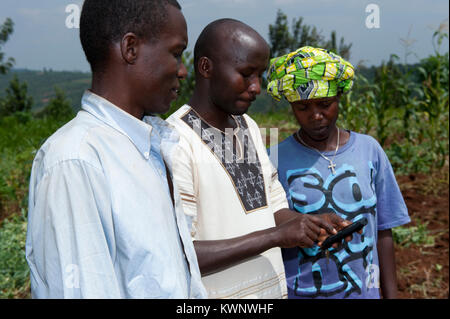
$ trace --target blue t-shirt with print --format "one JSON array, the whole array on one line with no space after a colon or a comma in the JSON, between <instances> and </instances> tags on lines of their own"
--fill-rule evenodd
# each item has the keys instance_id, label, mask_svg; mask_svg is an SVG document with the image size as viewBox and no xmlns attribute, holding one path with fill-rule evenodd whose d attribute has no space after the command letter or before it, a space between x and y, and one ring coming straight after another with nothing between
<instances>
[{"instance_id":1,"label":"blue t-shirt with print","mask_svg":"<svg viewBox=\"0 0 450 319\"><path fill-rule=\"evenodd\" d=\"M328 167L330 163L313 150L300 144L291 136L269 150L270 157L278 171L279 179L285 190L290 208L300 213L316 214L334 212L344 219L355 221L363 217L368 218L368 224L364 227L362 235L354 233L352 241L343 243L338 249L328 248L328 256L316 246L312 248L297 248L282 249L288 288L288 298L379 298L379 268L377 246L378 231L392 228L410 222L408 212L389 161L384 151L375 139L367 135L350 132L350 137L347 143L339 148L333 161L336 165L334 176ZM332 159L335 151L322 153Z\"/></svg>"}]
</instances>

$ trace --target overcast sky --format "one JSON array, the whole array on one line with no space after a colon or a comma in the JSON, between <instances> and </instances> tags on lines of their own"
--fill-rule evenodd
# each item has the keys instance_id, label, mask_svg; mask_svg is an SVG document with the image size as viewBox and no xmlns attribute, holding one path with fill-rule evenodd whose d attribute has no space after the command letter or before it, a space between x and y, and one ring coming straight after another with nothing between
<instances>
[{"instance_id":1,"label":"overcast sky","mask_svg":"<svg viewBox=\"0 0 450 319\"><path fill-rule=\"evenodd\" d=\"M433 53L432 34L444 22L448 33L448 16L449 4L448 0L314 0L307 1L303 0L179 0L188 24L189 45L187 50L192 50L194 43L204 26L215 19L228 17L241 20L254 28L268 41L268 25L274 23L277 10L281 9L290 19L302 16L306 24L316 26L328 40L331 30L336 30L338 37L344 36L346 43L352 43L350 62L356 65L363 59L366 66L379 64L393 53L399 55L404 60L405 50L400 39L407 40L411 43L410 50L415 54L408 56L407 62L413 63ZM66 19L72 12L66 13L67 5L74 4L81 8L83 0L0 0L0 24L8 17L12 18L15 24L13 35L2 49L8 56L14 57L16 61L15 67L37 70L50 67L54 70L89 71L89 66L85 60L78 36L79 29L66 27ZM379 8L379 25L376 26L375 11L366 12L366 8L373 3ZM442 46L442 52L448 52L448 39ZM372 27L368 29L367 20Z\"/></svg>"}]
</instances>

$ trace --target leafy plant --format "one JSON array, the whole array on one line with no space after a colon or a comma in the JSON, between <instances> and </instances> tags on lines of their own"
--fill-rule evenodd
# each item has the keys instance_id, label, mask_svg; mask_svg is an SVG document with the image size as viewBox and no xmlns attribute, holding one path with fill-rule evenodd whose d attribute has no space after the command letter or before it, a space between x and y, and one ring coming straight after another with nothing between
<instances>
[{"instance_id":1,"label":"leafy plant","mask_svg":"<svg viewBox=\"0 0 450 319\"><path fill-rule=\"evenodd\" d=\"M374 93L372 89L373 85L369 82L367 78L362 75L358 75L355 79L352 90L341 96L340 103L340 108L338 124L341 127L365 134L371 134L373 129L376 127L376 118L374 113L375 107L374 105L375 101Z\"/></svg>"},{"instance_id":2,"label":"leafy plant","mask_svg":"<svg viewBox=\"0 0 450 319\"><path fill-rule=\"evenodd\" d=\"M418 105L418 111L425 115L421 119L427 121L422 134L422 138L426 138L430 143L430 151L436 155L433 163L440 167L444 165L448 151L448 143L449 123L448 119L449 105L449 97L448 93L449 79L449 59L448 52L442 56L438 50L444 38L448 38L448 34L443 33L438 30L433 34L433 43L437 43L437 48L435 45L435 55L422 60L422 66L418 68L419 78L422 83L422 98Z\"/></svg>"},{"instance_id":3,"label":"leafy plant","mask_svg":"<svg viewBox=\"0 0 450 319\"><path fill-rule=\"evenodd\" d=\"M405 140L401 142L394 141L386 150L386 153L395 172L400 175L406 175L412 172L418 172L429 173L432 169L431 163L433 162L435 157L433 153L429 152L427 146L423 144L417 144L416 143Z\"/></svg>"},{"instance_id":4,"label":"leafy plant","mask_svg":"<svg viewBox=\"0 0 450 319\"><path fill-rule=\"evenodd\" d=\"M422 223L417 220L416 222L416 226L406 227L397 227L392 230L394 242L400 246L409 247L411 244L429 246L434 246L435 238L433 235L430 235L430 232L427 227L428 222Z\"/></svg>"}]
</instances>

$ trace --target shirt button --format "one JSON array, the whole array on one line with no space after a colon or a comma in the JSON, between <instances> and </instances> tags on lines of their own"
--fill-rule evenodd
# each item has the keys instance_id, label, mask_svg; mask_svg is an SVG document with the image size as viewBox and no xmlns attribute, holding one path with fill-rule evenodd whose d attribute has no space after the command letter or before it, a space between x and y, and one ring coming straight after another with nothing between
<instances>
[{"instance_id":1,"label":"shirt button","mask_svg":"<svg viewBox=\"0 0 450 319\"><path fill-rule=\"evenodd\" d=\"M145 152L144 155L145 158L148 159L149 159L149 152Z\"/></svg>"}]
</instances>

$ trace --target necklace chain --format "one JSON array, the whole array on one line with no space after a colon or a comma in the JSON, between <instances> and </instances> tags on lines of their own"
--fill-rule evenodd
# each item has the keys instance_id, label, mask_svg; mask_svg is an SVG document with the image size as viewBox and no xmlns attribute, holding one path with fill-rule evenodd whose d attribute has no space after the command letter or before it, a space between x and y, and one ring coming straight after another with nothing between
<instances>
[{"instance_id":1,"label":"necklace chain","mask_svg":"<svg viewBox=\"0 0 450 319\"><path fill-rule=\"evenodd\" d=\"M338 127L337 130L338 130L337 145L332 159L330 159L321 152L315 148L309 145L300 137L299 130L296 133L296 135L300 142L307 147L316 151L322 157L329 162L330 166L329 164L328 168L331 169L333 175L335 175L335 170L336 164L332 161L334 161L336 155L339 148L340 135L340 131Z\"/></svg>"}]
</instances>

